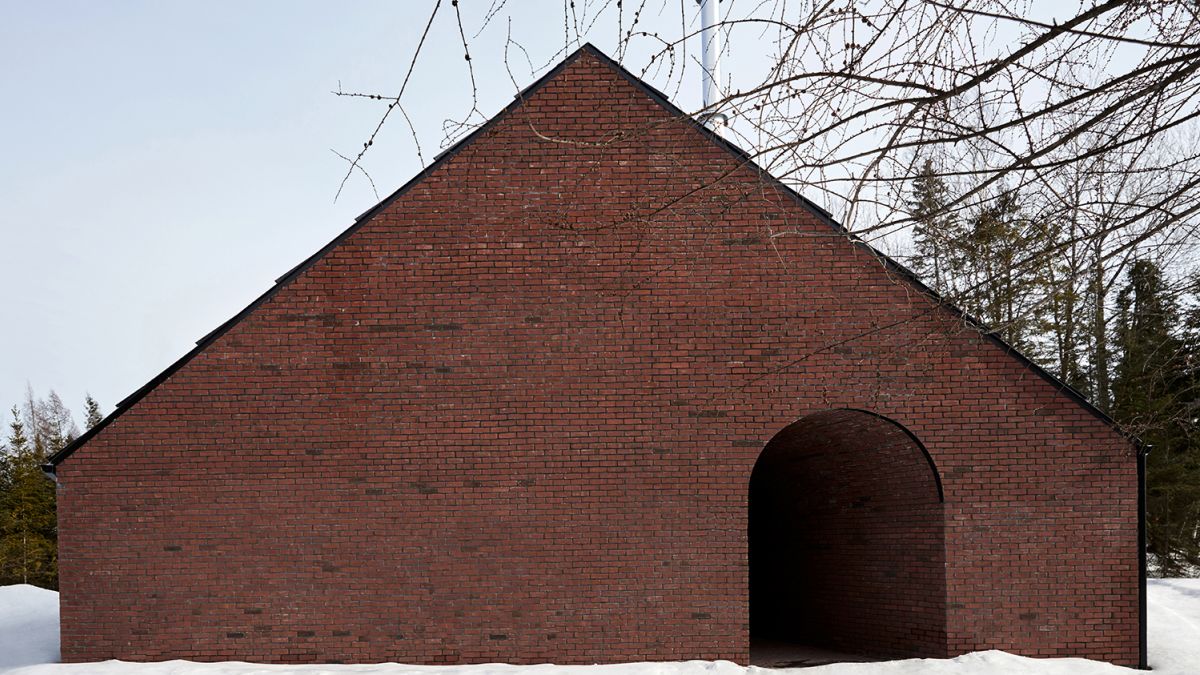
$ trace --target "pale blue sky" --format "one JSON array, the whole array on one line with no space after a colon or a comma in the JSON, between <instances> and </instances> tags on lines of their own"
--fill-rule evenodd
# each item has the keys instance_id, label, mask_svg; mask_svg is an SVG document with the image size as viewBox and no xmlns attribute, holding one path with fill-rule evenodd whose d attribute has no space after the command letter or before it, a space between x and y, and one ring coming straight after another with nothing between
<instances>
[{"instance_id":1,"label":"pale blue sky","mask_svg":"<svg viewBox=\"0 0 1200 675\"><path fill-rule=\"evenodd\" d=\"M0 1L0 283L5 303L0 331L0 407L20 402L27 382L41 395L53 387L79 416L86 391L98 399L106 411L191 348L193 343L258 296L273 280L326 243L377 201L366 181L355 177L335 205L333 198L346 165L329 151L355 152L376 122L380 105L331 96L340 79L345 88L396 92L434 2L18 2ZM406 98L429 160L440 148L443 120L469 110L470 88L454 16L447 1L433 28ZM472 42L482 112L490 117L511 99L515 89L500 61L509 13L515 13L514 35L530 47L537 73L524 66L513 72L523 88L563 46L562 3L521 3L501 14L490 29ZM392 122L366 162L383 197L420 170L406 126ZM462 2L468 37L476 31L490 2ZM588 37L603 49L612 50L615 25ZM678 15L662 21L678 32Z\"/></svg>"}]
</instances>

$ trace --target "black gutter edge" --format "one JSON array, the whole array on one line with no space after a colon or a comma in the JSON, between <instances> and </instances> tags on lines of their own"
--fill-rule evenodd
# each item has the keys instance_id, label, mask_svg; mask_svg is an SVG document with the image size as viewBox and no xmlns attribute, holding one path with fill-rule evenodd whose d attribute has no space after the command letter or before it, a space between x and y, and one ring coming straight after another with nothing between
<instances>
[{"instance_id":1,"label":"black gutter edge","mask_svg":"<svg viewBox=\"0 0 1200 675\"><path fill-rule=\"evenodd\" d=\"M513 100L485 123L438 155L436 159L394 192L357 217L354 223L319 250L277 279L275 284L239 312L199 340L193 348L144 385L119 402L107 416L72 442L48 458L43 470L48 473L158 386L235 325L273 296L391 204L409 191L473 141L487 133L538 89L575 61L585 52L600 56L599 50L589 43L580 48L516 95Z\"/></svg>"},{"instance_id":2,"label":"black gutter edge","mask_svg":"<svg viewBox=\"0 0 1200 675\"><path fill-rule=\"evenodd\" d=\"M589 43L585 48L674 115L689 123L711 141L727 150L765 182L774 186L814 214L820 220L853 243L865 249L887 268L915 286L917 290L949 310L956 316L970 324L978 332L1014 357L1030 370L1122 435L1136 442L1137 439L1120 427L1118 423L1088 400L1083 394L1040 366L986 327L985 323L961 309L923 282L914 272L864 241L835 220L830 213L758 165L749 153L713 131L670 101L663 93L639 79L618 63Z\"/></svg>"},{"instance_id":3,"label":"black gutter edge","mask_svg":"<svg viewBox=\"0 0 1200 675\"><path fill-rule=\"evenodd\" d=\"M1147 601L1147 585L1146 494L1146 458L1153 447L1139 441L1136 443L1138 490L1138 534L1139 584L1139 652L1138 669L1149 671L1148 658Z\"/></svg>"}]
</instances>

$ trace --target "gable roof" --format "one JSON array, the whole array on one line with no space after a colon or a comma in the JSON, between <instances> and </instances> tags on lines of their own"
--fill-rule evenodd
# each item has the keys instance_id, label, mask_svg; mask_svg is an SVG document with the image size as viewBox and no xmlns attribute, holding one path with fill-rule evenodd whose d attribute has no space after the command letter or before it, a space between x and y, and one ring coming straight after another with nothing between
<instances>
[{"instance_id":1,"label":"gable roof","mask_svg":"<svg viewBox=\"0 0 1200 675\"><path fill-rule=\"evenodd\" d=\"M915 273L862 240L832 218L831 214L759 166L748 153L693 118L671 102L664 94L643 81L588 42L516 95L512 101L484 124L436 156L433 162L390 195L357 217L352 225L320 249L275 280L274 285L236 314L199 340L193 348L144 385L116 404L113 411L96 425L47 459L43 469L52 475L57 466L216 340L394 202L476 139L484 135L531 96L584 54L593 56L678 119L694 128L709 141L723 148L758 177L795 201L853 244L866 250L887 268L957 317L967 322L992 342L1090 413L1123 435L1130 437L1112 418L1091 403L1079 392L1046 370L994 333L987 330L982 322L956 306L924 283Z\"/></svg>"}]
</instances>

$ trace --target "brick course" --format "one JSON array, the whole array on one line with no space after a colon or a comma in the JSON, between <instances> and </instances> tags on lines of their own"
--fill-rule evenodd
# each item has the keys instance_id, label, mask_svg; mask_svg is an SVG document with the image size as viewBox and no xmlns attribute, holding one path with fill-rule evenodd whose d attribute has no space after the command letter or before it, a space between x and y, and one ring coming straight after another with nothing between
<instances>
[{"instance_id":1,"label":"brick course","mask_svg":"<svg viewBox=\"0 0 1200 675\"><path fill-rule=\"evenodd\" d=\"M1137 474L1133 446L1090 410L757 171L711 140L588 47L481 132L383 205L145 391L58 465L63 660L190 658L198 660L576 663L670 659L748 659L747 499L751 473L765 445L790 425L822 410L861 409L885 416L918 437L940 472L944 604L944 623L922 647L943 655L993 647L1033 656L1082 656L1135 665L1138 657ZM902 564L906 554L873 547L883 564Z\"/></svg>"}]
</instances>

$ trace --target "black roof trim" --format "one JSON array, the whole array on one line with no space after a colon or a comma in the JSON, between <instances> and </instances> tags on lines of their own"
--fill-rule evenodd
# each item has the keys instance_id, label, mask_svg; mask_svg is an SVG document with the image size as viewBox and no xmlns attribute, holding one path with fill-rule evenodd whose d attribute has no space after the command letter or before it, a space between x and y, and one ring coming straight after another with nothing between
<instances>
[{"instance_id":1,"label":"black roof trim","mask_svg":"<svg viewBox=\"0 0 1200 675\"><path fill-rule=\"evenodd\" d=\"M231 328L377 215L469 144L487 132L532 94L585 53L594 56L679 119L684 120L710 140L728 151L765 181L778 188L850 241L864 248L920 291L975 327L986 337L1094 415L1128 437L1113 419L1096 407L1080 393L1041 367L995 334L985 329L984 324L954 305L920 280L915 273L863 241L832 218L831 214L759 166L747 152L711 130L676 106L661 92L643 81L588 42L516 95L513 100L488 121L437 156L434 161L397 190L357 217L354 223L323 247L276 280L274 285L239 312L198 341L195 347L151 380L118 403L112 412L96 425L49 458L43 469L53 474L54 468Z\"/></svg>"}]
</instances>

